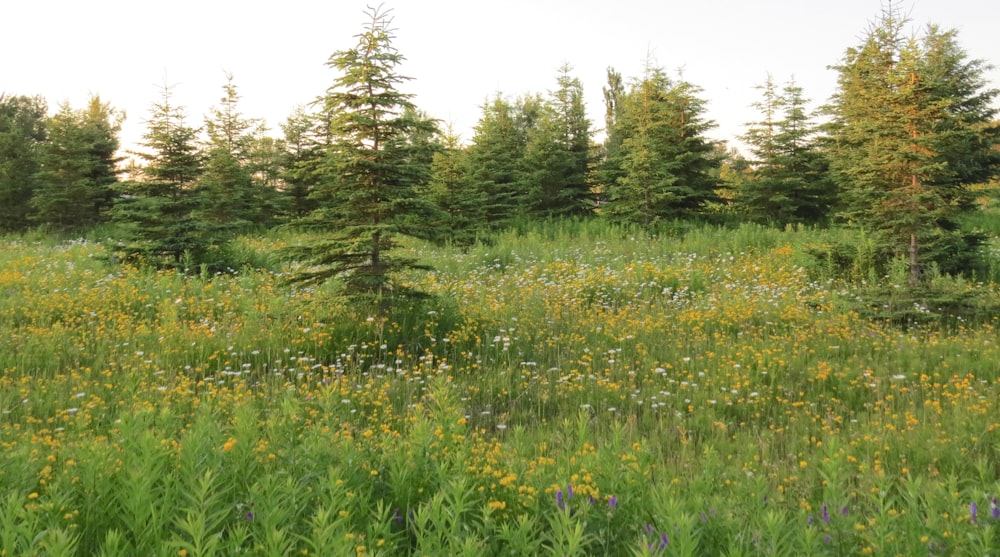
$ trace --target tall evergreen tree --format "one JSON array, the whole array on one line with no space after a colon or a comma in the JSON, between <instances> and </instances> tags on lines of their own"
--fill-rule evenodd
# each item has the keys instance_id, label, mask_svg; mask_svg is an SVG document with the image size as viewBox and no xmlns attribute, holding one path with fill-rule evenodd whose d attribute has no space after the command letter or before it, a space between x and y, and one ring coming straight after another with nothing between
<instances>
[{"instance_id":1,"label":"tall evergreen tree","mask_svg":"<svg viewBox=\"0 0 1000 557\"><path fill-rule=\"evenodd\" d=\"M288 148L285 139L263 135L254 139L249 151L246 169L250 172L253 188L253 206L257 212L252 223L258 227L271 227L283 221L288 211L288 197L282 193L286 185L284 181L288 159Z\"/></svg>"},{"instance_id":2,"label":"tall evergreen tree","mask_svg":"<svg viewBox=\"0 0 1000 557\"><path fill-rule=\"evenodd\" d=\"M805 110L806 102L800 87L790 80L780 92L769 74L765 84L759 87L762 91L762 99L752 105L761 112L762 120L751 125L742 139L751 148L753 169L745 175L736 195L738 207L753 220L781 225L800 223L816 223L826 219L834 201L833 185L829 180L825 160L817 144L816 135L817 127L811 121Z\"/></svg>"},{"instance_id":3,"label":"tall evergreen tree","mask_svg":"<svg viewBox=\"0 0 1000 557\"><path fill-rule=\"evenodd\" d=\"M415 261L393 253L400 236L426 237L432 235L433 206L418 197L416 189L426 182L428 171L426 165L413 163L417 148L410 140L416 130L432 131L436 126L432 121L414 116L412 95L400 92L397 87L408 79L397 72L397 66L405 59L392 45L394 34L389 13L380 9L367 10L370 21L353 49L335 52L327 64L341 73L324 97L324 112L334 115L331 124L333 142L327 156L327 181L317 186L325 202L308 219L313 228L324 233L322 238L300 250L312 266L298 274L295 280L316 283L340 276L347 295L377 300L380 311L385 312L392 297L405 291L393 277L402 270L419 267Z\"/></svg>"},{"instance_id":4,"label":"tall evergreen tree","mask_svg":"<svg viewBox=\"0 0 1000 557\"><path fill-rule=\"evenodd\" d=\"M31 198L35 190L36 175L40 167L40 146L46 137L46 126L47 105L43 97L7 96L0 94L0 231L24 231L30 226Z\"/></svg>"},{"instance_id":5,"label":"tall evergreen tree","mask_svg":"<svg viewBox=\"0 0 1000 557\"><path fill-rule=\"evenodd\" d=\"M430 180L421 193L425 198L436 205L443 212L440 228L451 232L447 240L462 244L472 243L478 231L484 227L486 221L485 210L487 199L485 191L473 185L469 168L468 151L461 146L459 136L449 127L442 135L441 148L432 156Z\"/></svg>"},{"instance_id":6,"label":"tall evergreen tree","mask_svg":"<svg viewBox=\"0 0 1000 557\"><path fill-rule=\"evenodd\" d=\"M601 176L614 182L602 184L608 198L601 212L613 220L651 226L661 221L696 216L703 212L710 203L720 201L716 190L721 184L716 172L722 161L716 153L715 145L702 135L715 124L704 119L704 101L698 97L699 89L686 81L672 82L661 69L649 67L643 79L636 83L621 102L609 142L618 145L610 151Z\"/></svg>"},{"instance_id":7,"label":"tall evergreen tree","mask_svg":"<svg viewBox=\"0 0 1000 557\"><path fill-rule=\"evenodd\" d=\"M845 219L878 232L893 254L908 258L911 283L919 283L923 266L934 261L947 271L958 271L967 266L975 240L958 229L958 216L973 206L968 184L985 181L997 172L998 160L993 148L1000 128L990 122L998 112L991 105L998 91L986 88L984 61L969 60L957 42L957 33L929 26L921 37L903 35L907 22L890 3L859 46L847 50L843 62L837 66L839 88L831 107L831 168L845 196Z\"/></svg>"},{"instance_id":8,"label":"tall evergreen tree","mask_svg":"<svg viewBox=\"0 0 1000 557\"><path fill-rule=\"evenodd\" d=\"M614 131L622 109L622 102L625 97L626 93L622 75L610 66L607 70L607 83L603 89L605 105L605 117L604 140L597 153L595 169L594 191L598 208L607 200L606 185L615 184L621 176L620 160L621 144L624 133Z\"/></svg>"},{"instance_id":9,"label":"tall evergreen tree","mask_svg":"<svg viewBox=\"0 0 1000 557\"><path fill-rule=\"evenodd\" d=\"M118 183L119 143L118 135L125 117L123 112L114 109L110 104L102 102L98 96L92 96L85 110L74 110L64 104L59 113L48 120L48 138L42 149L42 168L38 175L38 189L32 200L35 222L61 230L79 230L102 221L106 218L105 212L111 207L115 194L114 186Z\"/></svg>"},{"instance_id":10,"label":"tall evergreen tree","mask_svg":"<svg viewBox=\"0 0 1000 557\"><path fill-rule=\"evenodd\" d=\"M224 95L220 100L220 105L213 108L205 123L205 128L208 140L205 150L204 172L199 180L199 188L202 198L200 217L226 235L269 220L276 192L256 182L252 165L255 146L259 145L264 129L263 123L259 120L244 117L238 107L240 98L232 74L226 73L227 82L223 87Z\"/></svg>"},{"instance_id":11,"label":"tall evergreen tree","mask_svg":"<svg viewBox=\"0 0 1000 557\"><path fill-rule=\"evenodd\" d=\"M186 124L186 115L183 108L173 104L170 86L163 85L161 99L153 104L141 146L147 151L133 153L144 163L138 176L120 184L121 193L112 209L112 218L121 228L124 234L119 250L125 258L161 266L183 267L188 264L211 263L209 255L215 239L207 233L204 222L196 215L201 205L196 183L202 172L202 157L197 145L197 130Z\"/></svg>"},{"instance_id":12,"label":"tall evergreen tree","mask_svg":"<svg viewBox=\"0 0 1000 557\"><path fill-rule=\"evenodd\" d=\"M33 211L32 217L35 222L61 231L80 230L98 223L104 218L103 212L109 207L114 195L113 186L117 183L118 135L124 115L93 95L85 110L74 110L68 103L62 105L59 112L47 121L48 138L41 148L41 168L36 176L37 188L31 200Z\"/></svg>"},{"instance_id":13,"label":"tall evergreen tree","mask_svg":"<svg viewBox=\"0 0 1000 557\"><path fill-rule=\"evenodd\" d=\"M525 127L531 123L532 104L522 102L516 107L498 93L493 99L482 106L482 115L476 127L468 153L471 186L482 192L485 198L484 213L487 223L494 227L502 227L516 217L528 213L529 205L528 182L524 174L524 159L527 142ZM524 110L526 103L530 110Z\"/></svg>"},{"instance_id":14,"label":"tall evergreen tree","mask_svg":"<svg viewBox=\"0 0 1000 557\"><path fill-rule=\"evenodd\" d=\"M581 82L570 75L572 68L568 65L562 65L557 78L558 88L550 94L550 99L544 105L540 120L534 128L529 130L524 164L528 179L534 195L531 204L533 213L545 216L576 216L592 214L594 205L594 198L588 178L590 159L590 121L587 117Z\"/></svg>"},{"instance_id":15,"label":"tall evergreen tree","mask_svg":"<svg viewBox=\"0 0 1000 557\"><path fill-rule=\"evenodd\" d=\"M285 199L283 206L291 218L303 218L317 208L318 202L311 194L318 184L322 182L322 169L326 154L332 145L332 136L328 133L329 125L322 125L329 120L306 111L304 107L297 107L281 126L283 131L286 150L285 159L282 164L281 180L283 185L281 191Z\"/></svg>"}]
</instances>

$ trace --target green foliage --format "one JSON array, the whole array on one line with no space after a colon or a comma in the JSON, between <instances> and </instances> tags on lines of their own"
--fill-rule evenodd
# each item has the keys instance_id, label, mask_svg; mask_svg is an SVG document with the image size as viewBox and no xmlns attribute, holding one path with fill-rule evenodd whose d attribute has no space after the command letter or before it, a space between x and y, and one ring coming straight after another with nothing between
<instances>
[{"instance_id":1,"label":"green foliage","mask_svg":"<svg viewBox=\"0 0 1000 557\"><path fill-rule=\"evenodd\" d=\"M110 207L117 182L117 170L119 142L117 136L125 116L94 95L85 110L74 110L65 103L58 113L47 121L47 141L41 145L40 169L36 176L36 188L31 198L32 220L36 223L60 232L84 230L101 222L105 217L104 212Z\"/></svg>"},{"instance_id":2,"label":"green foliage","mask_svg":"<svg viewBox=\"0 0 1000 557\"><path fill-rule=\"evenodd\" d=\"M203 276L108 265L101 244L8 240L0 251L0 344L0 436L3 446L0 468L0 546L12 554L122 555L231 554L389 554L814 555L905 553L913 546L973 554L996 543L997 470L992 449L1000 440L993 424L1000 388L995 320L913 323L906 329L868 319L846 300L865 286L803 268L805 246L856 241L862 253L868 242L853 230L796 227L678 225L665 237L595 218L528 224L462 249L410 241L400 250L414 259L436 261L436 271L404 273L401 279L436 296L378 317L327 289L289 288L280 281L286 269ZM935 275L934 288L987 308L997 288ZM241 249L262 252L296 240L284 234L240 239ZM908 270L902 260L883 281L905 286ZM897 293L892 308L908 303Z\"/></svg>"},{"instance_id":3,"label":"green foliage","mask_svg":"<svg viewBox=\"0 0 1000 557\"><path fill-rule=\"evenodd\" d=\"M512 104L498 93L493 99L482 106L483 113L475 128L475 133L468 149L469 183L484 199L483 210L486 224L495 229L504 227L517 216L527 214L529 210L529 184L525 177L523 164L528 138L525 125L533 120L532 109L542 106L539 100L528 97L518 99L517 104Z\"/></svg>"},{"instance_id":4,"label":"green foliage","mask_svg":"<svg viewBox=\"0 0 1000 557\"><path fill-rule=\"evenodd\" d=\"M31 209L30 201L35 189L36 174L40 168L40 146L46 137L45 123L47 107L44 98L19 96L7 97L0 93L0 231L13 231L22 232L28 228Z\"/></svg>"},{"instance_id":5,"label":"green foliage","mask_svg":"<svg viewBox=\"0 0 1000 557\"><path fill-rule=\"evenodd\" d=\"M572 69L568 64L560 67L557 79L558 88L550 94L550 100L543 105L538 123L528 134L524 163L531 189L529 204L532 216L551 217L584 216L593 213L594 198L587 175L591 160L590 148L591 124L586 115L582 84L570 74Z\"/></svg>"},{"instance_id":6,"label":"green foliage","mask_svg":"<svg viewBox=\"0 0 1000 557\"><path fill-rule=\"evenodd\" d=\"M806 101L802 95L802 89L791 80L780 92L770 75L764 85L758 87L762 92L762 99L754 104L763 117L762 121L751 124L743 139L751 148L753 159L749 161L750 170L741 175L735 200L739 210L753 221L783 226L790 224L813 224L828 220L835 198L833 185L827 177L827 165L815 140L816 127L805 112Z\"/></svg>"},{"instance_id":7,"label":"green foliage","mask_svg":"<svg viewBox=\"0 0 1000 557\"><path fill-rule=\"evenodd\" d=\"M203 172L197 181L201 204L198 217L221 234L227 235L274 223L278 204L278 195L274 184L280 171L281 163L272 142L263 136L263 125L259 120L245 118L238 110L239 95L231 74L227 74L227 83L223 87L225 94L220 100L220 106L213 109L205 124L208 142L205 152Z\"/></svg>"},{"instance_id":8,"label":"green foliage","mask_svg":"<svg viewBox=\"0 0 1000 557\"><path fill-rule=\"evenodd\" d=\"M972 208L969 185L986 181L997 172L1000 154L993 150L1000 128L990 123L997 113L991 104L998 91L985 88L985 62L968 59L958 44L956 32L929 26L921 36L907 38L903 32L907 20L889 5L858 47L850 48L839 66L839 90L830 109L832 119L829 155L833 175L844 194L843 218L881 233L893 257L909 256L912 283L919 281L921 272L933 261L947 272L966 271L941 256L957 245L960 252L968 253L974 245L960 246L967 238L958 229L959 216Z\"/></svg>"},{"instance_id":9,"label":"green foliage","mask_svg":"<svg viewBox=\"0 0 1000 557\"><path fill-rule=\"evenodd\" d=\"M372 9L368 14L372 19L355 48L334 53L327 64L342 73L323 99L323 113L331 115L330 130L332 140L325 154L323 181L311 192L321 205L301 223L323 234L314 242L299 247L293 252L312 266L297 272L294 281L317 284L339 276L345 292L352 297L376 300L383 312L392 298L403 294L408 290L393 281L393 274L418 265L413 259L398 256L393 253L400 236L431 237L437 232L432 226L437 210L417 195L417 188L426 183L429 172L429 159L425 144L413 140L415 136L434 133L437 126L414 111L409 96L396 88L408 79L395 71L404 58L392 47L393 32L387 12Z\"/></svg>"},{"instance_id":10,"label":"green foliage","mask_svg":"<svg viewBox=\"0 0 1000 557\"><path fill-rule=\"evenodd\" d=\"M114 249L124 259L154 266L193 269L202 264L214 264L212 250L218 246L214 228L198 216L203 203L195 184L202 172L202 157L195 144L196 130L186 125L183 108L172 105L170 89L164 85L161 101L153 104L143 145L151 151L136 154L146 163L141 170L141 175L120 185L119 194L111 213L123 236L116 241Z\"/></svg>"},{"instance_id":11,"label":"green foliage","mask_svg":"<svg viewBox=\"0 0 1000 557\"><path fill-rule=\"evenodd\" d=\"M661 221L692 217L706 210L709 204L720 201L716 191L720 183L714 172L720 164L713 144L702 135L715 124L703 119L704 101L698 97L698 88L686 81L672 82L660 68L648 68L645 76L634 84L625 97L617 101L614 127L609 132L606 157L602 171L602 187L606 201L600 211L613 221L652 227Z\"/></svg>"},{"instance_id":12,"label":"green foliage","mask_svg":"<svg viewBox=\"0 0 1000 557\"><path fill-rule=\"evenodd\" d=\"M445 240L461 245L468 245L475 241L478 232L486 221L485 203L487 199L486 192L476 186L471 179L471 174L468 151L460 147L458 135L449 130L443 136L443 140L439 148L433 155L430 165L430 176L426 186L420 189L420 196L432 203L442 211L441 222L434 227L449 231Z\"/></svg>"},{"instance_id":13,"label":"green foliage","mask_svg":"<svg viewBox=\"0 0 1000 557\"><path fill-rule=\"evenodd\" d=\"M283 194L286 199L283 205L286 215L292 219L304 217L317 208L317 199L309 196L317 185L322 182L322 160L331 140L329 132L328 120L320 115L307 113L303 107L298 107L281 126L284 133L285 154L282 163L283 170L279 175L284 184Z\"/></svg>"}]
</instances>

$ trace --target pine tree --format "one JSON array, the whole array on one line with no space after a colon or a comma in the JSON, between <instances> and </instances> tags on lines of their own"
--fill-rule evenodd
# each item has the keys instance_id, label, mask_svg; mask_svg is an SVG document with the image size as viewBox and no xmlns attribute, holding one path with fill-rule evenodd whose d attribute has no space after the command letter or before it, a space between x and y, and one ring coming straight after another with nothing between
<instances>
[{"instance_id":1,"label":"pine tree","mask_svg":"<svg viewBox=\"0 0 1000 557\"><path fill-rule=\"evenodd\" d=\"M563 64L557 77L558 89L550 94L550 99L544 105L537 125L529 131L524 164L533 193L531 204L532 212L542 216L579 216L593 214L594 198L588 179L590 160L590 121L586 115L582 86L579 80L570 75L572 67Z\"/></svg>"},{"instance_id":2,"label":"pine tree","mask_svg":"<svg viewBox=\"0 0 1000 557\"><path fill-rule=\"evenodd\" d=\"M488 225L495 228L503 227L516 218L529 212L529 182L524 174L524 159L527 142L525 127L531 123L531 104L527 102L528 112L524 109L526 103L522 102L515 106L498 94L493 99L482 106L482 115L476 126L468 154L471 187L481 191L485 199L484 215Z\"/></svg>"},{"instance_id":3,"label":"pine tree","mask_svg":"<svg viewBox=\"0 0 1000 557\"><path fill-rule=\"evenodd\" d=\"M7 96L0 94L0 231L21 232L30 227L31 198L35 190L36 175L40 167L40 146L46 139L45 123L47 112L47 105L43 97Z\"/></svg>"},{"instance_id":4,"label":"pine tree","mask_svg":"<svg viewBox=\"0 0 1000 557\"><path fill-rule=\"evenodd\" d=\"M124 115L93 95L86 110L75 110L68 104L63 104L58 113L47 121L48 139L41 146L41 167L36 176L37 186L31 201L33 222L60 231L79 231L103 221L104 211L109 208L114 194L113 186L117 183L118 135Z\"/></svg>"},{"instance_id":5,"label":"pine tree","mask_svg":"<svg viewBox=\"0 0 1000 557\"><path fill-rule=\"evenodd\" d=\"M712 203L720 200L716 190L721 184L716 173L721 163L714 144L702 135L715 124L703 119L704 103L698 96L699 89L686 81L672 82L661 69L650 67L643 79L636 83L621 101L615 116L616 120L608 141L614 148L609 150L602 173L605 183L606 202L601 212L612 220L651 227L662 221L699 216Z\"/></svg>"},{"instance_id":6,"label":"pine tree","mask_svg":"<svg viewBox=\"0 0 1000 557\"><path fill-rule=\"evenodd\" d=\"M450 127L442 135L441 148L433 155L429 182L420 194L443 212L439 228L450 232L446 239L459 244L468 244L474 241L478 232L484 228L486 223L485 210L487 199L485 192L481 189L474 187L470 179L468 151L460 145L460 138Z\"/></svg>"},{"instance_id":7,"label":"pine tree","mask_svg":"<svg viewBox=\"0 0 1000 557\"><path fill-rule=\"evenodd\" d=\"M332 115L331 128L333 140L327 159L326 181L316 187L323 203L306 221L313 229L324 234L317 241L297 251L312 265L294 278L298 282L317 283L339 276L346 294L358 298L376 300L380 312L386 312L393 297L407 292L393 277L401 271L419 267L414 260L396 255L394 251L400 236L426 237L433 235L432 223L436 209L417 195L416 189L426 182L428 170L425 165L413 163L418 149L410 140L417 130L434 131L434 122L413 115L412 95L401 92L396 88L408 78L397 73L397 67L405 58L391 45L394 35L388 11L369 9L370 22L353 49L335 52L327 64L341 73L324 97L323 112Z\"/></svg>"},{"instance_id":8,"label":"pine tree","mask_svg":"<svg viewBox=\"0 0 1000 557\"><path fill-rule=\"evenodd\" d=\"M323 181L322 170L326 154L332 145L332 137L328 132L329 126L324 124L329 120L308 112L302 107L297 107L282 125L286 150L280 177L283 184L281 192L285 199L282 205L285 209L288 217L293 219L305 217L318 207L318 200L310 196L317 185Z\"/></svg>"},{"instance_id":9,"label":"pine tree","mask_svg":"<svg viewBox=\"0 0 1000 557\"><path fill-rule=\"evenodd\" d=\"M154 265L183 268L189 265L211 264L210 255L215 239L208 232L204 223L197 214L201 206L195 183L202 173L202 157L196 143L197 130L187 125L184 109L172 103L170 86L162 86L161 100L151 105L151 113L141 145L149 150L133 154L143 161L139 176L120 185L121 193L112 209L112 218L120 227L124 235L118 249L124 258Z\"/></svg>"},{"instance_id":10,"label":"pine tree","mask_svg":"<svg viewBox=\"0 0 1000 557\"><path fill-rule=\"evenodd\" d=\"M839 67L839 90L833 100L830 159L834 176L844 193L845 219L878 232L892 255L908 259L911 284L920 283L922 268L933 261L946 271L960 271L967 267L975 239L959 231L958 216L972 207L968 184L986 180L997 172L997 154L990 148L997 141L998 127L990 123L997 113L991 104L998 91L985 88L985 63L968 59L957 43L955 31L943 32L931 25L920 38L903 36L907 20L889 5L858 47L849 49Z\"/></svg>"},{"instance_id":11,"label":"pine tree","mask_svg":"<svg viewBox=\"0 0 1000 557\"><path fill-rule=\"evenodd\" d=\"M263 133L263 124L259 120L246 118L239 111L238 105L240 98L232 74L227 73L223 96L218 107L213 108L205 123L205 128L208 140L205 150L204 171L199 180L199 190L203 202L198 216L222 235L229 235L265 221L269 218L266 191L255 183L251 161L253 150Z\"/></svg>"},{"instance_id":12,"label":"pine tree","mask_svg":"<svg viewBox=\"0 0 1000 557\"><path fill-rule=\"evenodd\" d=\"M753 170L745 175L737 193L737 203L742 212L755 221L775 224L781 226L798 223L818 223L827 218L834 199L833 186L827 178L826 164L815 138L817 128L811 121L805 110L806 103L801 88L790 80L780 92L770 75L761 87L762 99L752 105L761 112L764 119L751 125L742 139L751 149Z\"/></svg>"}]
</instances>

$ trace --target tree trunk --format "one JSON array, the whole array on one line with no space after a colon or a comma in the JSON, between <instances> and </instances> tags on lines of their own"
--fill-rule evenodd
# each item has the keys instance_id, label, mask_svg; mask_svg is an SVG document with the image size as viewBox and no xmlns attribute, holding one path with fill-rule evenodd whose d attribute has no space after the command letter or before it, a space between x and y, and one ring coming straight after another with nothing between
<instances>
[{"instance_id":1,"label":"tree trunk","mask_svg":"<svg viewBox=\"0 0 1000 557\"><path fill-rule=\"evenodd\" d=\"M909 281L911 286L917 286L920 281L921 272L918 260L918 245L916 233L911 233L910 237L909 252Z\"/></svg>"}]
</instances>

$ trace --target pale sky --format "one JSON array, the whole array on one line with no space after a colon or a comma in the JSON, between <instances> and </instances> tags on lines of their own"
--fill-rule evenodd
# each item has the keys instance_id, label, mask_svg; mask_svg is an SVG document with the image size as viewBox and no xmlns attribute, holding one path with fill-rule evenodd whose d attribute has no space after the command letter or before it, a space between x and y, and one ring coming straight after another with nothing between
<instances>
[{"instance_id":1,"label":"pale sky","mask_svg":"<svg viewBox=\"0 0 1000 557\"><path fill-rule=\"evenodd\" d=\"M640 77L649 58L672 74L682 67L684 78L703 89L708 117L718 124L707 136L733 142L758 115L750 106L760 95L754 88L770 73L780 85L793 76L816 107L835 91L836 73L827 66L837 64L881 12L881 0L508 0L489 2L474 0L387 0L397 30L394 45L405 58L398 72L413 79L402 87L421 110L452 125L468 142L485 100L499 92L511 98L528 93L546 93L554 88L558 67L568 62L583 85L588 110L595 129L603 127L603 94L607 67L612 66L627 79ZM163 82L173 85L173 100L187 109L189 125L200 126L212 106L218 105L227 70L241 93L240 110L247 117L263 118L274 136L282 135L279 126L297 106L321 96L337 75L324 64L333 52L352 48L367 21L365 9L381 0L282 0L269 2L220 0L177 0L158 2L140 0L11 0L5 7L0 42L0 93L45 96L53 113L61 101L81 109L92 92L128 114L121 138L125 145L135 144L143 134L150 104L158 99ZM928 23L959 29L959 41L970 56L1000 65L1000 3L996 0L911 0L895 2L911 17L914 31ZM1000 71L993 69L987 75L992 87L1000 87Z\"/></svg>"}]
</instances>

